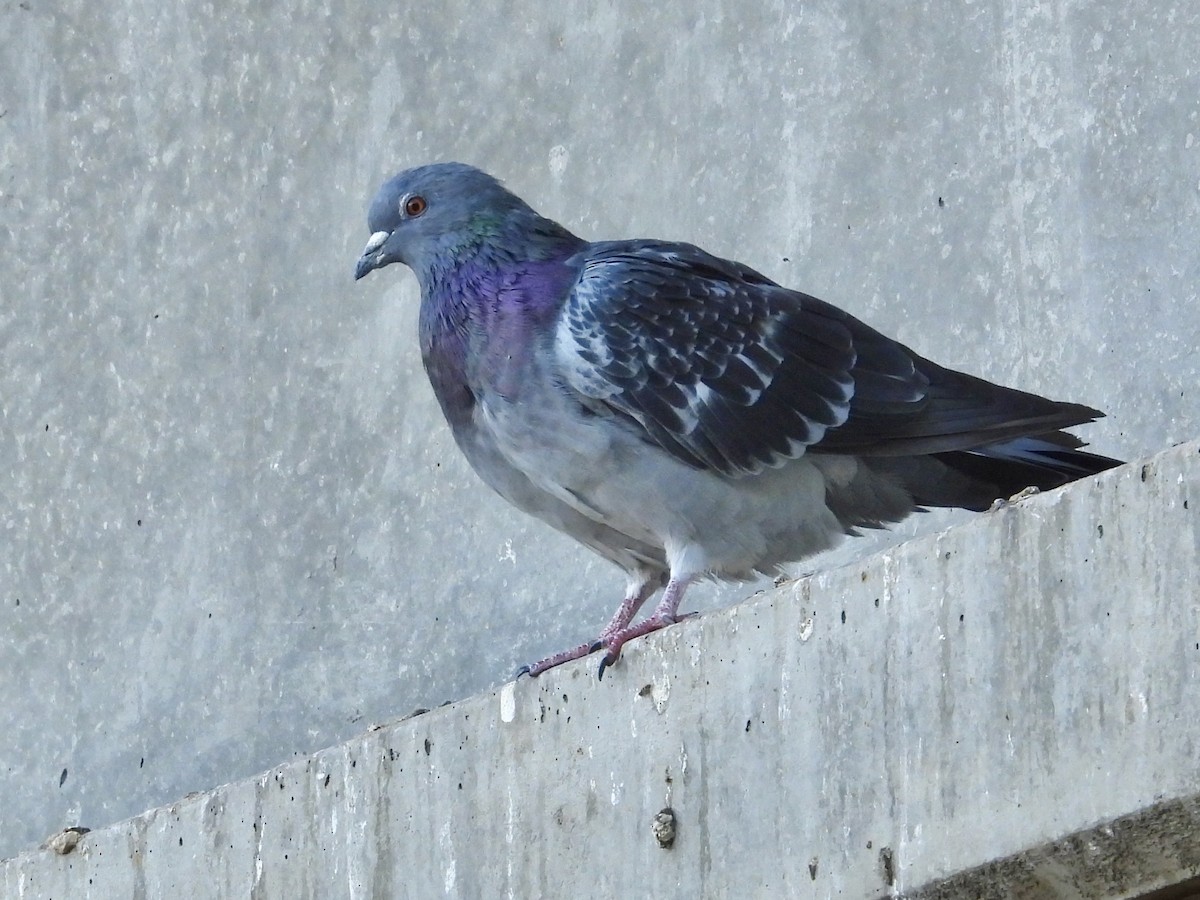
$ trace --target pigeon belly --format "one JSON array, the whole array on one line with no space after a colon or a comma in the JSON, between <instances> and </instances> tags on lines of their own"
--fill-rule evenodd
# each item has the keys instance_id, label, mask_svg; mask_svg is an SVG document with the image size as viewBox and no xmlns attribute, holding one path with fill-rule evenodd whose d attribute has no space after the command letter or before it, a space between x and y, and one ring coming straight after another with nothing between
<instances>
[{"instance_id":1,"label":"pigeon belly","mask_svg":"<svg viewBox=\"0 0 1200 900\"><path fill-rule=\"evenodd\" d=\"M777 571L780 565L826 549L837 543L846 530L825 504L826 478L822 465L803 457L755 475L732 477L690 466L611 420L586 411L557 386L528 397L483 399L475 409L475 427L506 465L520 472L547 497L638 545L652 547L665 557L671 572L739 579ZM495 460L475 468L489 481L495 474ZM532 375L527 384L553 385L553 381Z\"/></svg>"},{"instance_id":2,"label":"pigeon belly","mask_svg":"<svg viewBox=\"0 0 1200 900\"><path fill-rule=\"evenodd\" d=\"M482 391L479 385L471 386L463 365L461 348L444 334L431 335L423 341L423 360L431 385L458 447L483 481L511 504L570 536L627 572L662 574L668 570L661 546L636 540L615 530L600 520L588 517L538 484L504 454L475 396Z\"/></svg>"}]
</instances>

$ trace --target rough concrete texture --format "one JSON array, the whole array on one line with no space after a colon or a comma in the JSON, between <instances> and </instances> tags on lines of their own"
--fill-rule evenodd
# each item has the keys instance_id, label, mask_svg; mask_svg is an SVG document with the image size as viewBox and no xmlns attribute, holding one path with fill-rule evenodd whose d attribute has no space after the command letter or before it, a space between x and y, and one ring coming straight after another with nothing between
<instances>
[{"instance_id":1,"label":"rough concrete texture","mask_svg":"<svg viewBox=\"0 0 1200 900\"><path fill-rule=\"evenodd\" d=\"M2 872L7 896L38 897L386 897L869 897L917 892L940 899L995 896L981 885L1022 884L1011 861L965 878L961 872L1020 853L1056 897L1128 896L1200 874L1200 690L1200 612L1194 589L1200 574L1200 442L1065 489L1041 495L845 567L790 584L635 643L601 684L588 664L576 664L362 734L342 745L86 835L72 853L32 852L9 861ZM652 825L663 808L673 809L677 831L670 850L659 847Z\"/></svg>"},{"instance_id":2,"label":"rough concrete texture","mask_svg":"<svg viewBox=\"0 0 1200 900\"><path fill-rule=\"evenodd\" d=\"M1200 244L1200 5L1182 0L848 3L578 5L273 3L9 2L0 5L0 686L0 857L71 823L98 826L348 738L372 722L488 689L522 663L591 635L607 618L622 588L615 571L491 497L456 455L415 356L415 282L395 269L354 285L350 270L366 236L365 203L381 178L406 165L453 157L491 169L543 211L588 237L655 236L691 240L846 307L937 360L1025 388L1106 408L1111 417L1085 431L1098 451L1133 459L1199 434ZM797 758L828 772L831 809L876 790L870 758L809 746ZM738 588L694 594L702 608L745 596ZM1023 784L1040 783L1046 749L1029 755ZM930 515L899 535L946 522ZM1110 514L1105 527L1139 527ZM875 646L845 648L865 660Z\"/></svg>"},{"instance_id":3,"label":"rough concrete texture","mask_svg":"<svg viewBox=\"0 0 1200 900\"><path fill-rule=\"evenodd\" d=\"M1200 895L1200 794L1187 798L1160 802L1148 808L955 875L906 894L908 900L1009 900L1087 900L1093 898L1155 900L1193 900Z\"/></svg>"}]
</instances>

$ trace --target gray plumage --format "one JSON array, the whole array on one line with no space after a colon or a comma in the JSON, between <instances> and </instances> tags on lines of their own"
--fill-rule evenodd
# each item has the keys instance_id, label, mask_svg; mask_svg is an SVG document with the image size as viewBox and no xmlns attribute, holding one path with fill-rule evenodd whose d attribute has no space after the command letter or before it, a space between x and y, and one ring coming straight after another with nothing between
<instances>
[{"instance_id":1,"label":"gray plumage","mask_svg":"<svg viewBox=\"0 0 1200 900\"><path fill-rule=\"evenodd\" d=\"M404 171L382 186L368 213L372 233L355 277L398 260L412 267L422 287L420 342L427 373L459 446L482 478L515 505L565 532L622 568L630 578L625 600L599 638L527 667L531 675L605 645L601 674L627 640L672 623L686 587L698 578L747 579L831 547L854 529L895 523L923 505L980 509L1029 485L1046 489L1118 464L1078 449L1083 443L1060 429L1097 419L1099 411L1002 387L934 364L826 302L781 286L753 270L686 244L644 240L588 243L539 215L484 172L459 164L440 164ZM664 595L651 617L630 625L641 604L665 583Z\"/></svg>"}]
</instances>

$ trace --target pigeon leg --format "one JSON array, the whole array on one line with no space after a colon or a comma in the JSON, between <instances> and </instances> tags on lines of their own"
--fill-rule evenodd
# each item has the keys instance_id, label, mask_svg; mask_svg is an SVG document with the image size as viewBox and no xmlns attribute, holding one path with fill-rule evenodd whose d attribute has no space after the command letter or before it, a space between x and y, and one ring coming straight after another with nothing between
<instances>
[{"instance_id":1,"label":"pigeon leg","mask_svg":"<svg viewBox=\"0 0 1200 900\"><path fill-rule=\"evenodd\" d=\"M658 605L650 616L635 625L626 625L610 635L607 628L605 634L608 639L604 642L607 650L601 662L598 677L602 679L605 669L615 664L625 643L633 639L661 629L691 615L678 615L678 608L688 586L695 580L695 576L676 577L672 576Z\"/></svg>"},{"instance_id":2,"label":"pigeon leg","mask_svg":"<svg viewBox=\"0 0 1200 900\"><path fill-rule=\"evenodd\" d=\"M524 674L534 677L551 668L588 655L598 649L609 644L613 637L627 628L630 622L645 602L657 589L661 582L659 576L645 576L630 585L630 589L611 620L596 641L587 642L570 649L554 654L518 670L517 677Z\"/></svg>"}]
</instances>

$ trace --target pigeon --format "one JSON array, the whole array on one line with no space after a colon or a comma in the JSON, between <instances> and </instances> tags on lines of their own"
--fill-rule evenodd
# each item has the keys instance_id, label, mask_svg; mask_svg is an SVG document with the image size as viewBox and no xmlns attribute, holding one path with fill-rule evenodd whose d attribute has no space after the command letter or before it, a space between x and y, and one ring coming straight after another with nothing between
<instances>
[{"instance_id":1,"label":"pigeon","mask_svg":"<svg viewBox=\"0 0 1200 900\"><path fill-rule=\"evenodd\" d=\"M413 270L420 285L419 342L425 370L457 445L480 477L510 503L570 536L625 571L625 598L598 637L520 669L531 676L602 649L600 678L630 640L673 624L688 586L700 579L750 580L829 548L860 529L884 527L929 506L983 510L1026 487L1049 489L1121 464L1081 450L1084 441L1062 430L1101 418L1099 410L1015 390L935 364L840 309L691 244L645 239L589 242L541 215L485 171L449 161L405 170L384 182L368 208L369 239L356 265L355 280L398 261ZM661 588L663 593L652 613L635 623L638 611Z\"/></svg>"}]
</instances>

